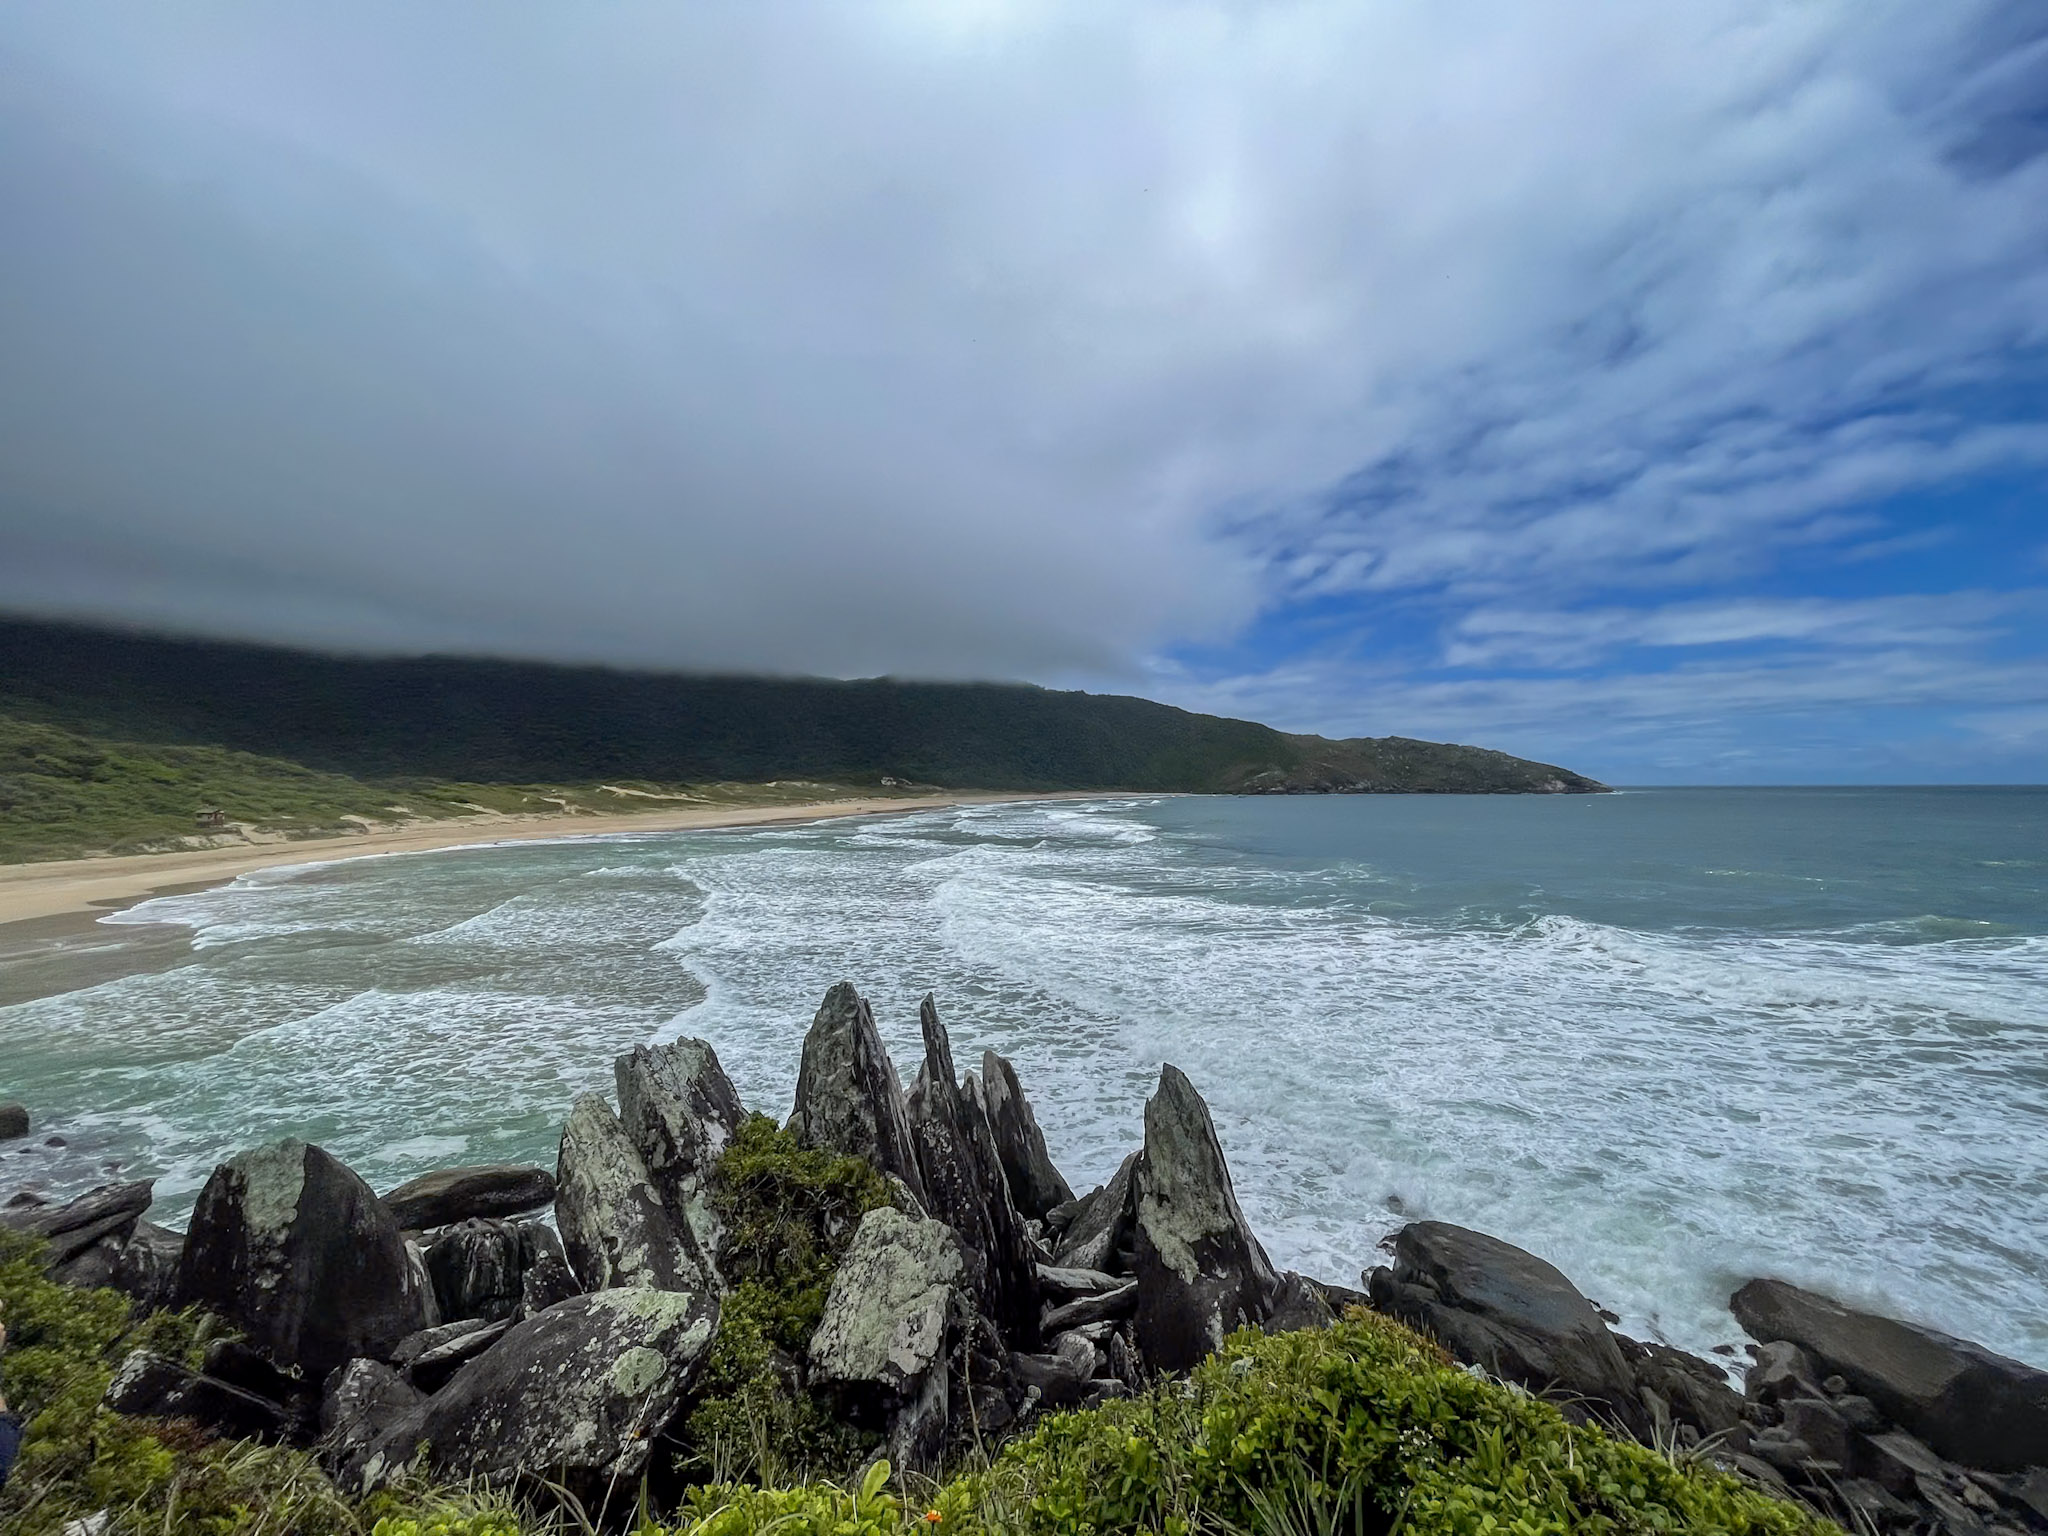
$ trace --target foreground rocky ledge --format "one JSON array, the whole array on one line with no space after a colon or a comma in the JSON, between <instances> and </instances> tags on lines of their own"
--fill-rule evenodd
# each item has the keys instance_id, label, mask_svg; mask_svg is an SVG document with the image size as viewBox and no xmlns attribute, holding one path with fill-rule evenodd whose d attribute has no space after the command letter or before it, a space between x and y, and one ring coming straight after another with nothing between
<instances>
[{"instance_id":1,"label":"foreground rocky ledge","mask_svg":"<svg viewBox=\"0 0 2048 1536\"><path fill-rule=\"evenodd\" d=\"M833 1255L828 1291L804 1338L761 1354L765 1376L839 1424L846 1455L933 1469L969 1444L987 1447L1055 1409L1098 1404L1195 1365L1239 1327L1277 1332L1326 1326L1340 1309L1367 1305L1435 1338L1458 1359L1648 1444L1707 1456L1772 1490L1795 1494L1861 1531L2048 1532L2048 1375L1930 1330L1860 1312L1776 1280L1753 1280L1732 1298L1736 1318L1759 1341L1740 1394L1716 1364L1614 1333L1566 1277L1538 1257L1483 1234L1432 1221L1410 1224L1357 1291L1276 1269L1240 1211L1210 1114L1191 1081L1169 1065L1145 1110L1145 1137L1106 1186L1077 1198L1053 1165L1014 1068L991 1052L963 1078L932 999L920 1011L926 1055L906 1092L860 994L844 982L829 992L810 1030L786 1139L856 1169L873 1193L816 1228ZM41 1240L55 1278L124 1289L143 1306L200 1306L239 1331L208 1346L202 1366L138 1352L117 1373L106 1402L120 1413L193 1419L232 1435L313 1446L345 1486L376 1488L423 1455L437 1475L551 1483L584 1497L662 1470L650 1460L686 1433L734 1348L724 1330L757 1327L759 1234L730 1231L715 1186L747 1117L709 1044L692 1041L632 1051L616 1063L617 1105L588 1094L569 1113L556 1169L445 1169L380 1196L322 1149L292 1140L239 1154L215 1170L183 1235L147 1223L149 1184L112 1185L56 1208L17 1196L0 1220Z\"/></svg>"}]
</instances>

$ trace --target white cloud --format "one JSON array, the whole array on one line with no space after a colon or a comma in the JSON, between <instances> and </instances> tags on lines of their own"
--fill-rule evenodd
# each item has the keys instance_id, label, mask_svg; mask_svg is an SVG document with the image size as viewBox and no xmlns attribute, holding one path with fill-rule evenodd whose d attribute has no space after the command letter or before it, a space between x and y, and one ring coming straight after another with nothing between
<instances>
[{"instance_id":1,"label":"white cloud","mask_svg":"<svg viewBox=\"0 0 2048 1536\"><path fill-rule=\"evenodd\" d=\"M1736 600L1788 552L1877 555L1928 532L1885 523L1885 497L2048 466L2048 424L1997 403L2018 358L2048 346L2048 159L2028 109L2048 68L2048 23L2005 0L1719 0L1648 8L1595 0L964 5L566 8L365 2L325 13L245 4L16 9L1 44L0 179L13 230L0 251L0 534L0 602L403 648L426 644L733 667L1140 679L1148 657L1305 602L1426 601L1460 665L1508 664L1518 643L1565 667L1749 617L1755 643L1880 647L1886 622L1949 633L1942 598L1853 618ZM1375 681L1317 654L1228 684L1284 718L1339 727L1393 700L1483 737L1575 695L1432 680L1426 667ZM1769 667L1682 676L1701 708L1753 709L1781 683Z\"/></svg>"}]
</instances>

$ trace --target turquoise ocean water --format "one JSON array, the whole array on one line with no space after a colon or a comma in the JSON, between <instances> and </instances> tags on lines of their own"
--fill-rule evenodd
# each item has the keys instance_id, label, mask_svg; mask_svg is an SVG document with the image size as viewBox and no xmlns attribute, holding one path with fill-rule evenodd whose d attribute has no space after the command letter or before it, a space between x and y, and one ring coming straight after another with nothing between
<instances>
[{"instance_id":1,"label":"turquoise ocean water","mask_svg":"<svg viewBox=\"0 0 2048 1536\"><path fill-rule=\"evenodd\" d=\"M1400 1222L1424 1215L1480 1227L1543 1253L1636 1332L1700 1349L1737 1340L1724 1297L1751 1273L1784 1274L2048 1364L2048 791L2035 789L1642 790L1597 798L1132 799L1007 805L808 826L535 843L304 866L141 905L114 922L189 926L193 951L180 965L0 1009L0 1097L23 1098L67 1144L0 1157L0 1191L26 1181L60 1193L119 1171L156 1174L165 1211L179 1216L220 1154L289 1132L324 1143L381 1186L452 1160L552 1159L555 1132L575 1092L608 1085L612 1056L639 1041L696 1033L712 1040L750 1106L786 1115L802 1032L827 985L845 976L867 991L900 1062L916 1061L916 998L935 990L964 1068L989 1044L1015 1059L1058 1159L1078 1188L1103 1179L1140 1136L1142 1104L1164 1059L1184 1067L1211 1103L1246 1211L1281 1263L1350 1284Z\"/></svg>"}]
</instances>

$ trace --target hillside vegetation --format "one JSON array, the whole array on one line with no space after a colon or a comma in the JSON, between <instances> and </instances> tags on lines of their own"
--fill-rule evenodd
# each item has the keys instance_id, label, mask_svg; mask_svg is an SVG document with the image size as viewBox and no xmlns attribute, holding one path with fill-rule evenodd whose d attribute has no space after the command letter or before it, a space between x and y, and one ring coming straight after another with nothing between
<instances>
[{"instance_id":1,"label":"hillside vegetation","mask_svg":"<svg viewBox=\"0 0 2048 1536\"><path fill-rule=\"evenodd\" d=\"M0 858L42 857L188 834L200 805L217 805L232 819L302 832L334 828L341 817L450 816L478 806L544 808L547 799L609 794L608 809L632 809L616 789L699 794L701 786L797 781L874 788L889 779L950 788L1246 792L1589 792L1603 787L1570 771L1481 749L1392 738L1330 741L1134 699L1023 686L694 676L449 658L379 660L0 620Z\"/></svg>"}]
</instances>

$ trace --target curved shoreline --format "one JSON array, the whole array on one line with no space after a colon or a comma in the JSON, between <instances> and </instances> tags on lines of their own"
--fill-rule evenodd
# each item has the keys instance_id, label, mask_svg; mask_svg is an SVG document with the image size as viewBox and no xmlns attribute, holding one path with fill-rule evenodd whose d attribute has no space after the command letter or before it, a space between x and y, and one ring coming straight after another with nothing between
<instances>
[{"instance_id":1,"label":"curved shoreline","mask_svg":"<svg viewBox=\"0 0 2048 1536\"><path fill-rule=\"evenodd\" d=\"M89 858L0 866L0 951L14 925L68 918L97 918L159 895L201 889L261 870L403 852L423 852L524 841L641 832L686 831L903 813L965 805L1100 797L1095 791L1020 792L990 791L897 797L875 797L596 816L562 815L481 817L430 823L394 830L228 848Z\"/></svg>"}]
</instances>

